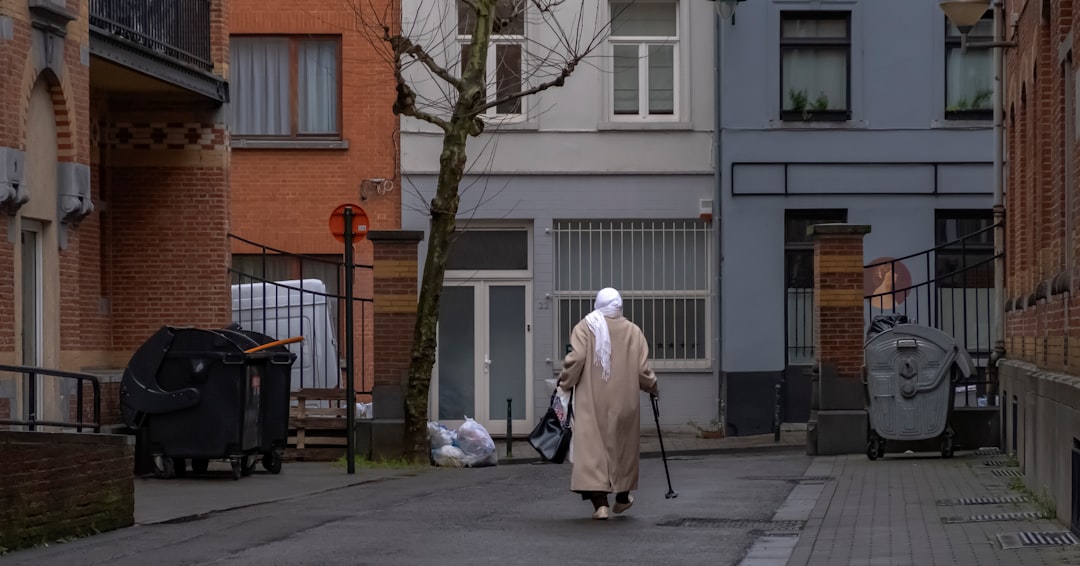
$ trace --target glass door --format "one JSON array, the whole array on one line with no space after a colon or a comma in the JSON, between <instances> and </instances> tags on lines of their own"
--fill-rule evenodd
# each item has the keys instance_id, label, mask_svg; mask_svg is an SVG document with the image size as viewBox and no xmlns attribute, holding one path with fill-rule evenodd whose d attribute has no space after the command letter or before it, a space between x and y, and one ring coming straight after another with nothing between
<instances>
[{"instance_id":1,"label":"glass door","mask_svg":"<svg viewBox=\"0 0 1080 566\"><path fill-rule=\"evenodd\" d=\"M531 392L529 386L531 369L531 315L529 307L530 282L474 282L449 283L444 287L440 309L437 362L433 384L433 413L441 423L449 427L458 427L467 416L477 420L494 436L505 436L508 405L515 435L526 435L531 422Z\"/></svg>"}]
</instances>

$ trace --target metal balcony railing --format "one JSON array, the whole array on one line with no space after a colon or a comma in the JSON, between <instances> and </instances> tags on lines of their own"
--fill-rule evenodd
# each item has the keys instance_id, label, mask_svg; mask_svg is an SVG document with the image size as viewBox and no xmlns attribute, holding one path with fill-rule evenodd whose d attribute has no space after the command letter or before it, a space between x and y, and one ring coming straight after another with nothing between
<instances>
[{"instance_id":1,"label":"metal balcony railing","mask_svg":"<svg viewBox=\"0 0 1080 566\"><path fill-rule=\"evenodd\" d=\"M90 0L90 25L100 31L126 40L152 51L207 72L212 70L211 53L210 0Z\"/></svg>"}]
</instances>

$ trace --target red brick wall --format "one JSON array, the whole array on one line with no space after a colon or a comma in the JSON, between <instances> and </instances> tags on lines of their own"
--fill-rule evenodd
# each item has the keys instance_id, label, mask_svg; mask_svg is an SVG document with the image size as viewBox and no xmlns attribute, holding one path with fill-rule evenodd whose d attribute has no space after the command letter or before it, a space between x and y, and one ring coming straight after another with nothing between
<instances>
[{"instance_id":1,"label":"red brick wall","mask_svg":"<svg viewBox=\"0 0 1080 566\"><path fill-rule=\"evenodd\" d=\"M115 192L110 204L110 213L114 218L109 236L123 245L111 260L110 287L113 291L112 309L114 340L117 348L134 349L163 324L220 327L231 321L226 233L228 229L228 173L224 168L196 167L122 167L110 171L110 189Z\"/></svg>"},{"instance_id":2,"label":"red brick wall","mask_svg":"<svg viewBox=\"0 0 1080 566\"><path fill-rule=\"evenodd\" d=\"M352 25L356 20L353 3L336 0L313 0L299 4L286 0L234 0L230 2L229 22L231 34L340 34L342 43L342 136L349 144L348 150L320 149L289 150L243 149L233 143L231 231L247 239L289 251L316 254L341 254L340 244L330 236L326 225L330 214L341 203L359 203L370 217L372 229L396 229L400 227L402 189L399 175L398 118L391 112L395 91L391 68L371 46L371 39ZM395 189L382 196L369 187L367 200L360 199L362 181L373 178L392 179ZM360 246L357 261L371 263L370 247ZM389 4L388 0L373 0L376 8Z\"/></svg>"},{"instance_id":3,"label":"red brick wall","mask_svg":"<svg viewBox=\"0 0 1080 566\"><path fill-rule=\"evenodd\" d=\"M5 354L13 354L15 350L14 288L14 271L11 267L14 263L13 247L7 243L6 235L8 219L3 219L0 225L4 238L0 240L0 358Z\"/></svg>"},{"instance_id":4,"label":"red brick wall","mask_svg":"<svg viewBox=\"0 0 1080 566\"><path fill-rule=\"evenodd\" d=\"M814 226L814 344L817 363L835 364L838 378L861 378L864 359L864 271L863 236L870 230L866 225Z\"/></svg>"},{"instance_id":5,"label":"red brick wall","mask_svg":"<svg viewBox=\"0 0 1080 566\"><path fill-rule=\"evenodd\" d=\"M6 398L0 398L0 420L7 420L11 419L11 403L10 399ZM6 430L10 427L7 425L0 425L0 430Z\"/></svg>"},{"instance_id":6,"label":"red brick wall","mask_svg":"<svg viewBox=\"0 0 1080 566\"><path fill-rule=\"evenodd\" d=\"M406 375L410 362L417 306L417 248L422 232L390 232L386 234L373 234L375 263L374 280L374 344L377 355L374 368L375 385L404 385L402 376Z\"/></svg>"},{"instance_id":7,"label":"red brick wall","mask_svg":"<svg viewBox=\"0 0 1080 566\"><path fill-rule=\"evenodd\" d=\"M400 228L402 189L399 167L398 117L391 112L396 90L391 69L356 22L355 3L338 0L312 0L299 4L286 0L232 0L229 4L228 25L230 34L292 34L341 35L341 98L342 139L348 142L348 149L243 149L234 139L231 158L231 205L230 228L232 233L255 242L294 253L342 255L342 245L330 236L327 224L330 213L341 204L349 203L361 205L370 218L370 230L391 230ZM356 304L355 359L357 390L370 389L372 370L381 354L372 307ZM371 277L367 270L357 270L356 296L371 298ZM356 263L372 264L372 246L365 242L356 247ZM365 179L389 179L393 184L393 190L381 196ZM390 0L376 0L362 3L381 12ZM232 253L253 253L250 247L234 243ZM340 341L344 358L344 335ZM234 105L244 103L233 98Z\"/></svg>"},{"instance_id":8,"label":"red brick wall","mask_svg":"<svg viewBox=\"0 0 1080 566\"><path fill-rule=\"evenodd\" d=\"M66 27L67 35L63 43L63 71L61 76L35 68L31 52L31 35L30 14L27 3L5 4L4 15L12 20L13 40L3 42L0 55L0 146L26 150L26 116L30 91L35 83L43 77L47 80L52 94L58 129L58 157L61 162L89 163L89 68L80 62L80 49L88 40L88 21L84 12ZM79 300L78 249L78 230L73 230L68 233L69 246L62 256L61 273L61 349L78 349L79 315L76 308ZM14 285L13 276L14 248L6 239L8 220L6 215L0 221L0 354L15 352ZM76 15L81 13L80 7L86 2L69 0L68 5Z\"/></svg>"},{"instance_id":9,"label":"red brick wall","mask_svg":"<svg viewBox=\"0 0 1080 566\"><path fill-rule=\"evenodd\" d=\"M0 546L10 549L17 549L72 536L88 535L132 525L134 517L134 483L133 479L134 449L127 436L76 434L48 434L6 431L0 433Z\"/></svg>"},{"instance_id":10,"label":"red brick wall","mask_svg":"<svg viewBox=\"0 0 1080 566\"><path fill-rule=\"evenodd\" d=\"M1041 2L1008 1L1005 14L1019 14L1014 34L1007 25L1007 38L1016 41L1017 47L1006 50L1005 121L1007 162L1006 195L1007 266L1005 344L1008 357L1034 363L1047 369L1076 371L1080 366L1080 297L1073 297L1080 274L1080 256L1077 243L1080 238L1080 199L1075 194L1080 175L1080 143L1073 142L1073 155L1065 155L1065 123L1076 118L1066 110L1065 85L1080 63L1080 34L1073 17L1072 0L1051 0L1049 18L1044 18ZM1063 75L1058 51L1070 32L1074 32L1070 47L1074 53L1069 75ZM1070 212L1065 180L1066 167L1072 170L1074 195ZM1066 234L1066 215L1071 214L1072 233ZM1067 259L1071 259L1072 273L1068 273Z\"/></svg>"}]
</instances>

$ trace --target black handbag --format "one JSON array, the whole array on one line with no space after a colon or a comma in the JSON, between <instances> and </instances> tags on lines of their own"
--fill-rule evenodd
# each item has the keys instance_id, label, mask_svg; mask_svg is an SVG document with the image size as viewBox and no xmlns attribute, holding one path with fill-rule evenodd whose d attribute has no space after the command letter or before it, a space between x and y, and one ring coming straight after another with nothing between
<instances>
[{"instance_id":1,"label":"black handbag","mask_svg":"<svg viewBox=\"0 0 1080 566\"><path fill-rule=\"evenodd\" d=\"M560 464L564 462L569 450L572 434L570 426L573 414L573 391L571 391L570 399L565 422L561 422L553 406L557 390L553 393L546 412L529 435L528 440L530 444L544 460L553 463Z\"/></svg>"}]
</instances>

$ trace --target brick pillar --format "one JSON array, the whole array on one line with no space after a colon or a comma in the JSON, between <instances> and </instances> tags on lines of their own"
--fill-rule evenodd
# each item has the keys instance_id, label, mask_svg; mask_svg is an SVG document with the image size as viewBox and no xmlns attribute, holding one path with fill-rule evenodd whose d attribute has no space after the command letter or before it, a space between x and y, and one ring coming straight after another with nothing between
<instances>
[{"instance_id":1,"label":"brick pillar","mask_svg":"<svg viewBox=\"0 0 1080 566\"><path fill-rule=\"evenodd\" d=\"M398 457L403 454L404 438L404 393L407 380L416 315L418 292L418 244L423 238L423 231L386 230L368 232L367 237L373 244L373 319L374 345L373 420L358 427L358 453L368 453L373 457Z\"/></svg>"},{"instance_id":2,"label":"brick pillar","mask_svg":"<svg viewBox=\"0 0 1080 566\"><path fill-rule=\"evenodd\" d=\"M865 452L867 423L864 387L862 381L864 358L864 266L863 239L870 230L870 225L822 224L809 227L808 231L814 240L814 340L816 363L808 439L808 454L838 454Z\"/></svg>"}]
</instances>

